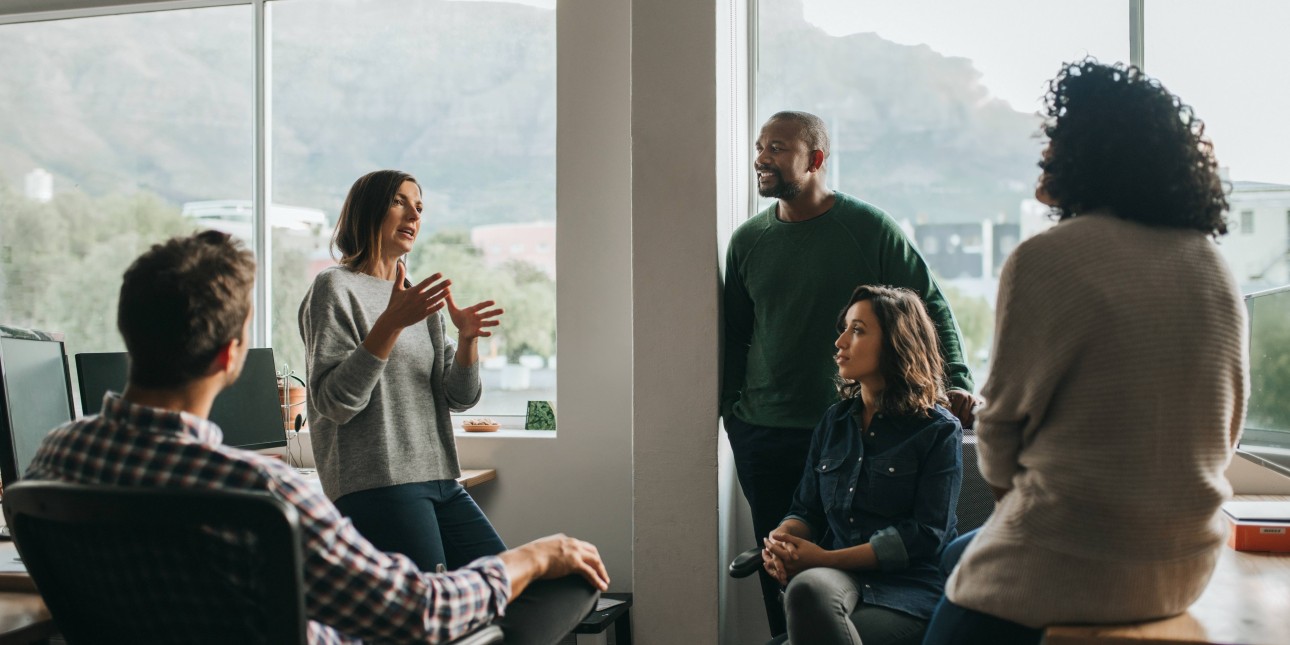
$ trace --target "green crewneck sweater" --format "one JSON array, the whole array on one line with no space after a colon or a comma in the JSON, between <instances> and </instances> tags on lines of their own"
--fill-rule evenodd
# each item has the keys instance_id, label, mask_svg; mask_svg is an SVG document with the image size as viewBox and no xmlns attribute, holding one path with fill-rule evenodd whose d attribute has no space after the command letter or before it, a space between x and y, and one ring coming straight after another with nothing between
<instances>
[{"instance_id":1,"label":"green crewneck sweater","mask_svg":"<svg viewBox=\"0 0 1290 645\"><path fill-rule=\"evenodd\" d=\"M856 286L864 284L906 287L921 295L938 332L950 388L972 391L973 382L963 358L958 327L943 295L923 259L898 226L883 210L838 191L833 207L823 215L804 222L783 222L776 217L777 206L771 206L736 229L728 247L724 292L724 366L721 404L723 413L755 425L789 428L813 428L829 406L839 400L832 380L837 371L833 359L837 317Z\"/></svg>"}]
</instances>

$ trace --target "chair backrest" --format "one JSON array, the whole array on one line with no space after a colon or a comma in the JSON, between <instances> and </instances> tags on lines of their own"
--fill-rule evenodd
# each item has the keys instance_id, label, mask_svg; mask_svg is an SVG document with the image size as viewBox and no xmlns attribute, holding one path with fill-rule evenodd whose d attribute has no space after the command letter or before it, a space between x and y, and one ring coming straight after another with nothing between
<instances>
[{"instance_id":1,"label":"chair backrest","mask_svg":"<svg viewBox=\"0 0 1290 645\"><path fill-rule=\"evenodd\" d=\"M956 510L958 521L958 533L962 535L983 525L995 508L995 497L991 488L981 475L977 459L976 435L964 435L963 448L963 476L960 494Z\"/></svg>"},{"instance_id":2,"label":"chair backrest","mask_svg":"<svg viewBox=\"0 0 1290 645\"><path fill-rule=\"evenodd\" d=\"M296 509L266 493L175 489L152 489L78 485L58 482L23 481L5 488L3 506L15 543L58 628L70 643L220 643L253 644L305 643L306 631L303 597L300 531Z\"/></svg>"}]
</instances>

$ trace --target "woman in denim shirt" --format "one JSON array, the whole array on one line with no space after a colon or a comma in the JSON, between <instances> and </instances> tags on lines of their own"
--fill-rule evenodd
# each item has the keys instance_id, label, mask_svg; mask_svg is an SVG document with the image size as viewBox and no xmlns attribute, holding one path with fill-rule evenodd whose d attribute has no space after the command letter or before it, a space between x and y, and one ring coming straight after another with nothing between
<instances>
[{"instance_id":1,"label":"woman in denim shirt","mask_svg":"<svg viewBox=\"0 0 1290 645\"><path fill-rule=\"evenodd\" d=\"M962 476L962 429L956 417L945 408L944 377L935 328L917 295L905 289L860 285L839 318L837 339L838 389L843 400L829 409L814 431L806 467L788 516L766 540L763 555L767 571L788 588L784 597L789 633L771 642L800 644L861 643L872 645L919 643L946 580L938 567L941 549L956 536L956 507Z\"/></svg>"}]
</instances>

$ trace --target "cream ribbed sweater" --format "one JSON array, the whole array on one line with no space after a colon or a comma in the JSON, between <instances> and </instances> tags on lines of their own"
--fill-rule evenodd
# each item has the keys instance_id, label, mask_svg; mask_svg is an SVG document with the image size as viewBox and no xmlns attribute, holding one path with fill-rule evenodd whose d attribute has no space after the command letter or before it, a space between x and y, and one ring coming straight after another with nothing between
<instances>
[{"instance_id":1,"label":"cream ribbed sweater","mask_svg":"<svg viewBox=\"0 0 1290 645\"><path fill-rule=\"evenodd\" d=\"M947 596L956 604L1033 627L1070 622L1104 623L1134 621L1181 613L1198 597L1210 577L1225 531L1218 507L1232 492L1223 475L1243 423L1247 385L1245 310L1234 280L1209 237L1198 231L1148 227L1105 215L1091 214L1069 219L1018 246L1001 273L992 365L977 423L981 471L991 485L1012 489L965 553L947 585Z\"/></svg>"}]
</instances>

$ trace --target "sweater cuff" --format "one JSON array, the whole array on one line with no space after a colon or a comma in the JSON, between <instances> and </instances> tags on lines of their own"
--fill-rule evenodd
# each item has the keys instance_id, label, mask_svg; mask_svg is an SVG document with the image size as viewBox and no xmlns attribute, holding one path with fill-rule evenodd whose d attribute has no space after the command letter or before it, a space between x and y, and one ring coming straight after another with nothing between
<instances>
[{"instance_id":1,"label":"sweater cuff","mask_svg":"<svg viewBox=\"0 0 1290 645\"><path fill-rule=\"evenodd\" d=\"M450 407L457 411L467 409L475 405L479 400L482 394L482 386L480 376L480 363L476 362L467 367L460 366L454 360L446 371L444 385L448 398L451 403Z\"/></svg>"},{"instance_id":2,"label":"sweater cuff","mask_svg":"<svg viewBox=\"0 0 1290 645\"><path fill-rule=\"evenodd\" d=\"M887 527L873 534L869 542L873 549L879 565L879 569L883 571L892 571L907 568L909 564L908 554L902 538L895 527Z\"/></svg>"},{"instance_id":3,"label":"sweater cuff","mask_svg":"<svg viewBox=\"0 0 1290 645\"><path fill-rule=\"evenodd\" d=\"M991 460L984 458L978 452L978 465L982 477L991 487L1002 489L1009 489L1013 487L1012 481L1015 474L1021 470L1019 465L1015 461Z\"/></svg>"}]
</instances>

